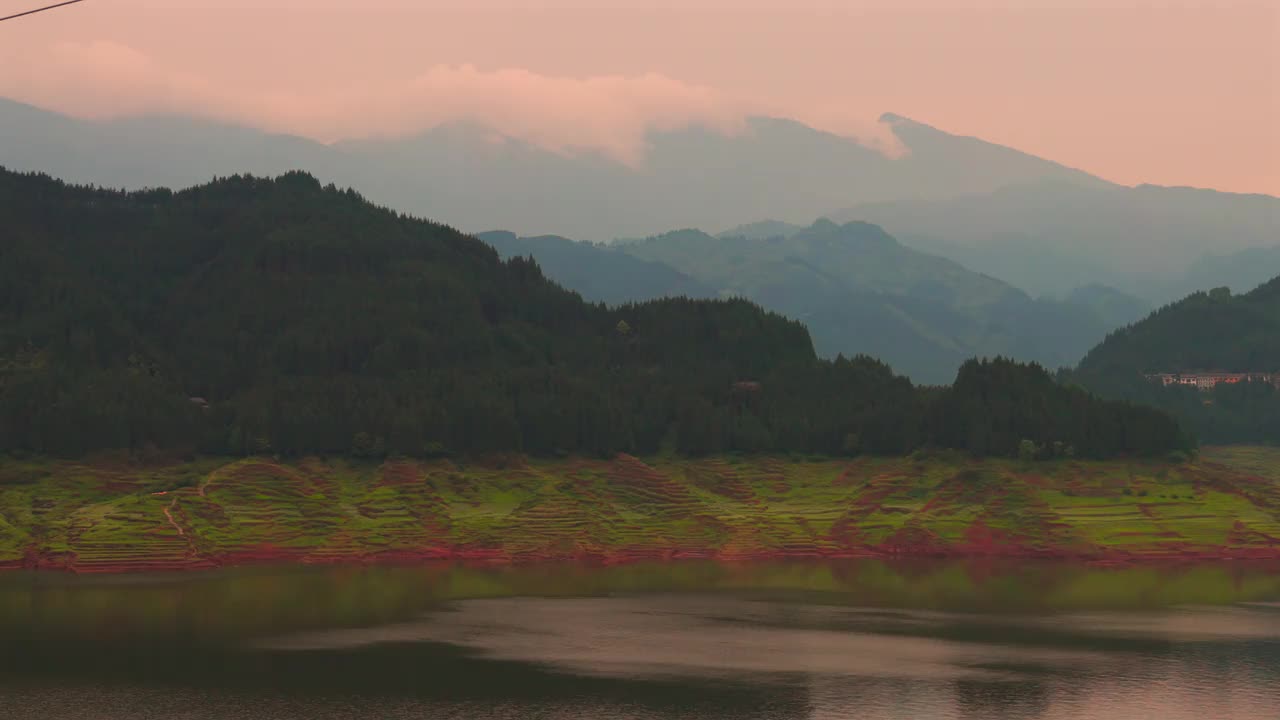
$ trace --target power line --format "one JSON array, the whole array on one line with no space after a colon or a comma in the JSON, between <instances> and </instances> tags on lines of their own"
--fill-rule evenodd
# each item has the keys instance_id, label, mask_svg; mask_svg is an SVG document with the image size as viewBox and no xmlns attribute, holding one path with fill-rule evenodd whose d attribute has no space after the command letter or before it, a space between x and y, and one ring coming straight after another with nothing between
<instances>
[{"instance_id":1,"label":"power line","mask_svg":"<svg viewBox=\"0 0 1280 720\"><path fill-rule=\"evenodd\" d=\"M66 0L68 1L35 9L4 17L0 17L0 22L11 20L46 11L82 2L85 0Z\"/></svg>"}]
</instances>

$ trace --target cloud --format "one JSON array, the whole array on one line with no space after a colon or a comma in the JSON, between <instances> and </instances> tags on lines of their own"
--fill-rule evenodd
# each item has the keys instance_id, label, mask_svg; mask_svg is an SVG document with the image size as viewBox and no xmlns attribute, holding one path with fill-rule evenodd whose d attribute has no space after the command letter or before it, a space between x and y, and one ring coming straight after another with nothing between
<instances>
[{"instance_id":1,"label":"cloud","mask_svg":"<svg viewBox=\"0 0 1280 720\"><path fill-rule=\"evenodd\" d=\"M748 105L717 92L652 73L635 76L554 77L516 68L483 70L470 65L438 65L408 80L375 81L359 87L331 89L310 93L245 90L174 69L130 47L103 41L89 43L62 43L51 46L40 61L0 67L0 94L69 115L98 119L158 113L174 113L209 118L326 141L373 136L406 136L454 121L477 121L508 137L518 138L557 151L599 150L631 165L642 162L647 132L701 126L727 133L744 131Z\"/></svg>"}]
</instances>

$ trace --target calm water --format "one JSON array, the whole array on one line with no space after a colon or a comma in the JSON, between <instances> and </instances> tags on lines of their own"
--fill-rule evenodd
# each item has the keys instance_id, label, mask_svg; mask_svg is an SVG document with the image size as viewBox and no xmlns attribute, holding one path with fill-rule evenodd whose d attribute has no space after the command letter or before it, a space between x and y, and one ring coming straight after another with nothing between
<instances>
[{"instance_id":1,"label":"calm water","mask_svg":"<svg viewBox=\"0 0 1280 720\"><path fill-rule=\"evenodd\" d=\"M643 566L597 570L574 567L488 570L448 568L257 569L173 577L81 578L49 574L0 574L0 717L62 719L346 718L637 719L1034 718L1083 720L1280 719L1280 568L1230 564L1156 569L1101 570L1058 564L868 563Z\"/></svg>"}]
</instances>

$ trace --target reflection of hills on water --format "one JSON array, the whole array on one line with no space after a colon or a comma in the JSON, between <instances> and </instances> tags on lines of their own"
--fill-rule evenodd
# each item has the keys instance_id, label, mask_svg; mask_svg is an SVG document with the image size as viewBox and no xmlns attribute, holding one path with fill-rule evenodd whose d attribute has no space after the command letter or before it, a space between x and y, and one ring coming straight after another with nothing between
<instances>
[{"instance_id":1,"label":"reflection of hills on water","mask_svg":"<svg viewBox=\"0 0 1280 720\"><path fill-rule=\"evenodd\" d=\"M738 685L771 698L791 698L802 689L805 709L768 715L777 718L1057 718L1212 717L1214 703L1226 702L1233 717L1262 720L1280 698L1280 629L1268 612L1245 608L1183 608L1145 613L1119 612L1017 617L924 611L888 612L854 608L760 601L714 595L648 595L610 598L471 600L399 625L304 634L267 641L263 647L286 653L348 652L404 643L443 644L461 648L468 657L495 663L517 663L578 677L722 687L727 694Z\"/></svg>"},{"instance_id":2,"label":"reflection of hills on water","mask_svg":"<svg viewBox=\"0 0 1280 720\"><path fill-rule=\"evenodd\" d=\"M341 569L310 572L263 570L145 582L53 580L0 584L4 645L0 650L0 691L9 709L55 720L117 720L140 717L320 719L353 717L591 720L884 720L907 717L946 720L1127 720L1138 717L1192 720L1221 717L1263 720L1280 704L1280 624L1269 598L1250 605L1071 611L901 609L857 605L856 582L891 579L919 591L943 576L971 577L950 563L897 575L891 566L832 572L822 566L731 566L491 569ZM1126 582L1140 592L1162 585L1139 579L1164 576L1165 587L1213 574L1189 569L1123 571L1061 567L1059 581L1073 587ZM152 623L142 635L114 632L138 600ZM1036 580L1043 569L976 574L997 587ZM1240 575L1224 582L1256 592L1268 574ZM229 629L222 647L200 634L204 624ZM846 579L817 593L795 591L838 575ZM74 614L82 620L61 635L45 630ZM256 617L240 630L224 616L241 610ZM568 597L536 597L536 588L555 588Z\"/></svg>"},{"instance_id":3,"label":"reflection of hills on water","mask_svg":"<svg viewBox=\"0 0 1280 720\"><path fill-rule=\"evenodd\" d=\"M260 647L273 650L312 651L355 648L387 643L430 642L455 645L486 659L534 663L582 675L624 677L733 679L752 674L777 679L800 675L900 678L911 680L1019 680L1020 674L1011 668L1030 666L1066 669L1100 663L1104 657L1082 649L1012 643L952 641L933 631L970 623L961 616L938 613L865 613L860 609L745 600L719 595L649 595L619 598L551 599L518 598L465 601L410 622L371 628L324 631L265 641Z\"/></svg>"}]
</instances>

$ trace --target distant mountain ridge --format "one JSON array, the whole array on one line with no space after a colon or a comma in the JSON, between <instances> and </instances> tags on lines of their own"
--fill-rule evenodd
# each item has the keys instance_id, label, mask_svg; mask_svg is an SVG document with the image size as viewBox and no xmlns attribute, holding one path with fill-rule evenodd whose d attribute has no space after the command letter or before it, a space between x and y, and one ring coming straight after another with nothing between
<instances>
[{"instance_id":1,"label":"distant mountain ridge","mask_svg":"<svg viewBox=\"0 0 1280 720\"><path fill-rule=\"evenodd\" d=\"M579 293L586 300L614 305L671 297L713 298L718 295L714 289L662 263L640 259L615 248L570 240L557 236L522 238L505 231L477 233L477 238L494 247L504 259L527 256L535 259L548 278L569 289Z\"/></svg>"},{"instance_id":2,"label":"distant mountain ridge","mask_svg":"<svg viewBox=\"0 0 1280 720\"><path fill-rule=\"evenodd\" d=\"M1266 247L1254 247L1234 252L1206 254L1192 264L1183 275L1173 280L1165 291L1169 296L1182 297L1206 288L1229 287L1235 294L1244 294L1266 283L1280 275L1280 237L1276 237L1277 244Z\"/></svg>"},{"instance_id":3,"label":"distant mountain ridge","mask_svg":"<svg viewBox=\"0 0 1280 720\"><path fill-rule=\"evenodd\" d=\"M763 220L738 226L720 233L715 237L726 238L743 237L754 240L765 239L776 237L789 238L805 229L803 226L776 220Z\"/></svg>"},{"instance_id":4,"label":"distant mountain ridge","mask_svg":"<svg viewBox=\"0 0 1280 720\"><path fill-rule=\"evenodd\" d=\"M855 221L840 225L824 218L788 237L756 239L727 237L715 238L696 231L684 231L621 246L627 251L650 260L657 260L808 324L817 350L824 355L866 353L886 360L921 383L948 383L965 357L1005 355L1054 367L1071 364L1109 328L1091 311L1034 298L1003 282L970 270L952 261L906 248L879 226Z\"/></svg>"},{"instance_id":5,"label":"distant mountain ridge","mask_svg":"<svg viewBox=\"0 0 1280 720\"><path fill-rule=\"evenodd\" d=\"M506 226L526 235L549 234L596 240L648 234L655 226L719 228L735 225L748 208L765 216L805 222L835 209L861 202L882 202L909 197L950 197L967 192L992 191L1009 184L1051 178L1094 186L1105 182L1080 171L973 138L960 138L889 113L882 119L908 152L895 159L853 140L780 118L749 117L744 134L728 135L697 127L650 133L643 164L632 168L598 152L564 154L548 151L474 123L447 124L409 138L350 140L329 145L188 118L149 117L98 122L83 121L0 99L0 164L16 170L49 172L66 180L116 187L189 186L235 172L269 174L301 169L361 188L368 197L403 211L439 218L470 232Z\"/></svg>"},{"instance_id":6,"label":"distant mountain ridge","mask_svg":"<svg viewBox=\"0 0 1280 720\"><path fill-rule=\"evenodd\" d=\"M949 198L907 198L881 203L864 203L832 214L834 220L855 219L878 223L907 244L954 259L980 271L991 273L1034 293L1061 294L1081 285L1100 283L1123 288L1154 303L1169 302L1195 287L1175 287L1173 281L1206 256L1280 244L1280 198L1148 185L1133 188L1043 179L1028 183L1015 183L991 192L977 192ZM1255 285L1258 277L1239 267L1221 279L1231 285Z\"/></svg>"},{"instance_id":7,"label":"distant mountain ridge","mask_svg":"<svg viewBox=\"0 0 1280 720\"><path fill-rule=\"evenodd\" d=\"M854 222L841 226L823 218L805 229L774 221L740 227L715 237L693 228L606 246L554 238L517 239L509 233L480 233L504 255L531 255L553 279L591 299L617 303L678 293L746 298L808 325L818 353L825 356L868 354L890 363L920 383L941 384L951 382L957 369L968 357L1005 355L1054 367L1072 364L1110 328L1094 306L1034 299L1001 281L968 270L952 261L906 248L876 225Z\"/></svg>"},{"instance_id":8,"label":"distant mountain ridge","mask_svg":"<svg viewBox=\"0 0 1280 720\"><path fill-rule=\"evenodd\" d=\"M818 359L805 326L742 300L668 299L610 307L589 302L548 280L532 260L502 257L485 243L446 226L376 207L359 194L296 171L270 180L238 175L186 190L112 191L0 170L0 386L0 453L78 458L101 451L256 456L342 455L365 461L396 455L421 458L519 456L760 453L903 455L923 446L965 450L977 456L1023 456L1028 443L1039 457L1070 455L1101 458L1191 450L1192 441L1167 414L1097 399L1057 383L1041 368L1005 360L965 363L952 388L922 391L875 358Z\"/></svg>"},{"instance_id":9,"label":"distant mountain ridge","mask_svg":"<svg viewBox=\"0 0 1280 720\"><path fill-rule=\"evenodd\" d=\"M1145 318L1153 309L1151 305L1139 298L1111 287L1094 283L1075 288L1065 297L1064 302L1093 310L1109 328L1121 328Z\"/></svg>"},{"instance_id":10,"label":"distant mountain ridge","mask_svg":"<svg viewBox=\"0 0 1280 720\"><path fill-rule=\"evenodd\" d=\"M190 118L157 116L98 122L83 121L0 99L0 165L106 187L184 187L243 172L270 177L298 168L361 190L370 200L406 213L436 218L472 233L507 227L522 236L555 236L594 241L646 236L666 228L734 228L721 236L744 235L753 240L797 234L815 217L875 223L905 246L955 261L971 271L1000 279L1036 297L1060 298L1083 286L1106 285L1156 306L1199 286L1200 258L1277 245L1280 237L1280 199L1177 188L1122 187L1073 168L975 138L958 136L890 113L880 118L906 151L894 158L852 140L784 119L751 117L744 133L729 135L698 127L649 134L644 161L633 168L599 152L554 153L475 123L453 123L408 138L349 140L330 145ZM695 280L695 286L659 285L649 290L589 288L590 278L562 281L600 299L669 291L704 293L709 284L682 267L670 268ZM1257 282L1259 263L1250 257L1213 268L1214 283L1244 289ZM965 336L998 335L1003 325L1039 315L1048 301L989 329L959 331ZM1074 362L1074 354L1042 353L1056 341L1042 337L1032 355ZM896 305L874 313L905 315L918 327L935 325ZM739 226L749 216L775 219L770 223ZM938 341L954 345L949 332Z\"/></svg>"}]
</instances>

